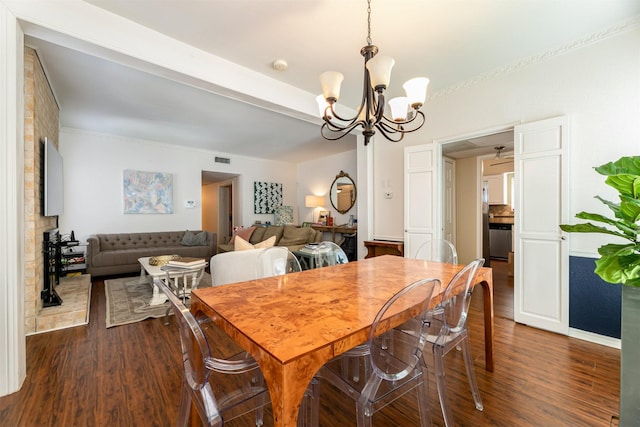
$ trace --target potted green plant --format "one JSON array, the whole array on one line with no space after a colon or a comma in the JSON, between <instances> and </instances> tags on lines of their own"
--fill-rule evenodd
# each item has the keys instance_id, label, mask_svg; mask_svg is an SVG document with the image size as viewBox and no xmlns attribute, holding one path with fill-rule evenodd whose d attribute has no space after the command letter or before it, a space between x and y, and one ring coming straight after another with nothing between
<instances>
[{"instance_id":1,"label":"potted green plant","mask_svg":"<svg viewBox=\"0 0 640 427\"><path fill-rule=\"evenodd\" d=\"M584 212L577 213L577 218L593 222L570 225L560 225L561 229L566 232L601 233L619 237L621 243L608 243L597 249L600 257L596 262L595 273L606 282L614 284L622 284L622 331L620 410L620 426L640 426L640 243L639 239L640 227L640 156L621 158L614 162L610 162L595 168L598 173L607 177L605 183L619 192L619 204L595 196L613 212L612 218L603 215Z\"/></svg>"}]
</instances>

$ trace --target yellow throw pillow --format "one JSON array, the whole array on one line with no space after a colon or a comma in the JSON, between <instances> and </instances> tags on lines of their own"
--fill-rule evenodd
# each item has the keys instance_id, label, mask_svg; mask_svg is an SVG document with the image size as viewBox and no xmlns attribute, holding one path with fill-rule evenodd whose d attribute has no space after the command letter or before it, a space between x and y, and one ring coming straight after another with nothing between
<instances>
[{"instance_id":1,"label":"yellow throw pillow","mask_svg":"<svg viewBox=\"0 0 640 427\"><path fill-rule=\"evenodd\" d=\"M253 245L245 240L236 234L234 244L234 251L240 251L244 250L255 249L266 248L274 246L276 240L276 236L273 236L268 239Z\"/></svg>"}]
</instances>

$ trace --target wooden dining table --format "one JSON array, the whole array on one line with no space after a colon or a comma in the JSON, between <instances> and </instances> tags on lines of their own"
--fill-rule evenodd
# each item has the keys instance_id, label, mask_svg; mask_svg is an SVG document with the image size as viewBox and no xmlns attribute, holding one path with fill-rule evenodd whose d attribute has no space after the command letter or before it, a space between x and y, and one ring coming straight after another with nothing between
<instances>
[{"instance_id":1,"label":"wooden dining table","mask_svg":"<svg viewBox=\"0 0 640 427\"><path fill-rule=\"evenodd\" d=\"M370 328L377 312L391 296L414 281L426 278L436 278L442 282L440 291L434 295L430 305L435 307L449 281L464 266L418 260L386 255L335 266L326 267L262 279L194 290L191 295L191 312L198 316L205 315L255 358L261 369L270 393L275 427L295 427L298 411L306 388L318 370L328 361L367 340ZM481 284L483 288L486 366L486 370L493 371L493 292L492 269L480 268L475 285Z\"/></svg>"}]
</instances>

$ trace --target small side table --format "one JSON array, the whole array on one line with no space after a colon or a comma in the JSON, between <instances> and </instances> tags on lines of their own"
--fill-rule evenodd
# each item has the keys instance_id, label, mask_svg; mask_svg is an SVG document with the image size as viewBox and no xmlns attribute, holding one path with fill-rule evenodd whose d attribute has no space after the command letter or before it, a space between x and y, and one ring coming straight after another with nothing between
<instances>
[{"instance_id":1,"label":"small side table","mask_svg":"<svg viewBox=\"0 0 640 427\"><path fill-rule=\"evenodd\" d=\"M368 252L364 259L370 258L382 255L387 255L404 256L404 242L392 241L372 240L374 241L366 241L364 242L366 249L367 247Z\"/></svg>"},{"instance_id":2,"label":"small side table","mask_svg":"<svg viewBox=\"0 0 640 427\"><path fill-rule=\"evenodd\" d=\"M297 258L300 263L302 270L309 270L315 268L315 254L309 251L296 250L291 253Z\"/></svg>"}]
</instances>

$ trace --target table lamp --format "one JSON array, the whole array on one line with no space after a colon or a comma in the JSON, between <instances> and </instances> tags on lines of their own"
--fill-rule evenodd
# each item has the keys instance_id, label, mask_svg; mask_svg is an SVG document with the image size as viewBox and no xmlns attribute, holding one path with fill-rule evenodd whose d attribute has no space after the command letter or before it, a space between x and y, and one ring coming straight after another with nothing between
<instances>
[{"instance_id":1,"label":"table lamp","mask_svg":"<svg viewBox=\"0 0 640 427\"><path fill-rule=\"evenodd\" d=\"M305 196L305 207L312 208L314 208L314 212L312 214L312 222L314 221L315 213L315 209L320 207L324 207L325 203L325 197L323 196L309 195Z\"/></svg>"}]
</instances>

